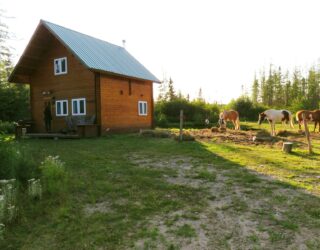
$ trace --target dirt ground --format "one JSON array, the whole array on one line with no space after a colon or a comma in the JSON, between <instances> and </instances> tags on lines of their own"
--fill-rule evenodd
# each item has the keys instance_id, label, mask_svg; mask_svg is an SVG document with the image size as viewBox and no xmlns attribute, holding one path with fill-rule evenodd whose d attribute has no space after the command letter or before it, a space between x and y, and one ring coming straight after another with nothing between
<instances>
[{"instance_id":1,"label":"dirt ground","mask_svg":"<svg viewBox=\"0 0 320 250\"><path fill-rule=\"evenodd\" d=\"M179 249L192 250L199 249L309 249L308 244L320 236L318 231L311 230L299 223L300 231L286 229L281 229L280 233L275 233L275 229L279 230L279 226L274 224L267 216L261 215L270 212L274 219L280 221L285 219L287 211L291 209L291 200L298 199L301 194L286 188L272 185L272 194L257 198L254 191L270 186L270 180L265 178L251 186L236 183L232 178L233 170L217 170L213 164L201 164L196 158L177 156L165 159L146 158L142 155L136 154L128 156L131 162L143 168L168 168L177 170L176 176L163 176L166 181L174 185L187 186L193 188L203 188L208 191L204 193L208 205L201 211L194 211L187 209L174 211L170 213L159 215L148 219L150 231L155 230L159 233L157 239L140 239L135 244L135 249ZM219 140L232 140L236 142L251 143L252 132L236 132L232 131L222 134L211 134L210 136ZM216 178L210 181L196 178L196 174L199 169L215 174ZM178 237L175 232L182 228L189 228L192 233L187 237ZM274 199L289 199L281 205L274 202Z\"/></svg>"},{"instance_id":2,"label":"dirt ground","mask_svg":"<svg viewBox=\"0 0 320 250\"><path fill-rule=\"evenodd\" d=\"M249 131L242 130L238 131L230 129L223 131L212 132L211 129L201 129L199 130L189 130L188 132L198 140L209 140L219 142L230 142L238 144L247 145L261 145L259 144L268 145L273 145L277 146L282 147L283 142L287 142L289 141L295 143L296 146L301 147L307 147L306 137L303 131L292 132L284 130L279 130L276 137L271 137L268 131L262 130L247 130ZM320 140L320 133L310 132L310 138Z\"/></svg>"}]
</instances>

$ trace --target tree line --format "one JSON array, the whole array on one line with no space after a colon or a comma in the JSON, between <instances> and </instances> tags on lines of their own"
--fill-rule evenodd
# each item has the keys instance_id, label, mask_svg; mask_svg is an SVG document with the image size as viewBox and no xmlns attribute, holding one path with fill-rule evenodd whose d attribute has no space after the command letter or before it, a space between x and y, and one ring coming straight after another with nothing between
<instances>
[{"instance_id":1,"label":"tree line","mask_svg":"<svg viewBox=\"0 0 320 250\"><path fill-rule=\"evenodd\" d=\"M177 93L174 87L173 81L170 77L167 81L165 78L162 83L159 87L159 94L157 100L155 104L155 119L156 125L163 127L174 126L178 126L180 110L184 110L184 118L186 127L202 127L206 125L204 120L208 119L210 121L217 121L220 109L217 103L208 104L202 96L202 91L200 87L198 97L192 100L191 100L189 95L184 96L179 90Z\"/></svg>"},{"instance_id":2,"label":"tree line","mask_svg":"<svg viewBox=\"0 0 320 250\"><path fill-rule=\"evenodd\" d=\"M12 55L12 51L9 44L11 39L8 27L4 21L5 19L0 9L0 121L17 121L23 119L28 119L30 114L29 109L29 87L24 84L12 84L8 82L8 78L13 69Z\"/></svg>"},{"instance_id":3,"label":"tree line","mask_svg":"<svg viewBox=\"0 0 320 250\"><path fill-rule=\"evenodd\" d=\"M295 111L302 109L319 109L320 93L320 68L313 66L308 69L307 73L303 73L297 68L292 72L287 71L283 73L280 67L274 67L271 64L267 75L263 69L259 77L255 76L252 86L251 99L254 104L261 104L267 107L282 108L286 108Z\"/></svg>"}]
</instances>

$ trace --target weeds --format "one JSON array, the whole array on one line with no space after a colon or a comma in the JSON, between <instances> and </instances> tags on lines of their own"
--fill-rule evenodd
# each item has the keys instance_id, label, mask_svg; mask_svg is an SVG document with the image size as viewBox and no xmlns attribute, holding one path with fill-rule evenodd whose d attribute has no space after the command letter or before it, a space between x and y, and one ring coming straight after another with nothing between
<instances>
[{"instance_id":1,"label":"weeds","mask_svg":"<svg viewBox=\"0 0 320 250\"><path fill-rule=\"evenodd\" d=\"M40 168L42 177L41 178L43 184L44 192L45 193L51 195L56 195L61 194L65 190L67 177L64 165L65 165L59 158L59 156L48 156L41 164Z\"/></svg>"}]
</instances>

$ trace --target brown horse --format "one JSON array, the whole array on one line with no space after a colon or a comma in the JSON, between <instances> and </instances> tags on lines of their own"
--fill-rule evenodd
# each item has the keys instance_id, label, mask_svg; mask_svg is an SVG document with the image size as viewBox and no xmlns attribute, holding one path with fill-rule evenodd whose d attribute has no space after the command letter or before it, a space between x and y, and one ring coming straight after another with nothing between
<instances>
[{"instance_id":1,"label":"brown horse","mask_svg":"<svg viewBox=\"0 0 320 250\"><path fill-rule=\"evenodd\" d=\"M315 122L314 127L314 133L315 131L318 123L319 125L319 133L320 131L320 111L319 109L317 110L310 111L306 110L301 110L296 113L296 120L298 121L299 125L299 129L301 129L301 124L303 123L303 119L302 115L305 114L305 117L306 121L311 121Z\"/></svg>"},{"instance_id":2,"label":"brown horse","mask_svg":"<svg viewBox=\"0 0 320 250\"><path fill-rule=\"evenodd\" d=\"M219 118L219 125L221 126L225 126L227 121L231 121L234 125L235 126L235 130L240 130L240 129L239 112L232 110L228 110L230 111L224 111L220 113Z\"/></svg>"},{"instance_id":3,"label":"brown horse","mask_svg":"<svg viewBox=\"0 0 320 250\"><path fill-rule=\"evenodd\" d=\"M320 110L318 109L316 110L311 111L310 117L311 119L311 121L315 122L314 127L314 133L315 131L318 123L319 125L319 134L320 132Z\"/></svg>"},{"instance_id":4,"label":"brown horse","mask_svg":"<svg viewBox=\"0 0 320 250\"><path fill-rule=\"evenodd\" d=\"M299 110L301 111L297 111L296 115L296 119L298 123L299 127L299 130L301 130L301 126L303 123L303 113L305 116L306 121L310 121L310 112L312 111L304 110Z\"/></svg>"}]
</instances>

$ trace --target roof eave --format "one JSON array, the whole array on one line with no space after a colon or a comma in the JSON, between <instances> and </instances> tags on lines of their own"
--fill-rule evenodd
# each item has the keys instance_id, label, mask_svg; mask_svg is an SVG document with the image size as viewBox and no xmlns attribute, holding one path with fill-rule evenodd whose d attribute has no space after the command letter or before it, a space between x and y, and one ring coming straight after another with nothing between
<instances>
[{"instance_id":1,"label":"roof eave","mask_svg":"<svg viewBox=\"0 0 320 250\"><path fill-rule=\"evenodd\" d=\"M162 82L157 79L148 79L136 77L122 74L112 72L99 69L91 68L90 69L90 70L96 72L100 73L107 74L120 77L126 78L133 79L141 81L148 81L156 83L160 83Z\"/></svg>"}]
</instances>

